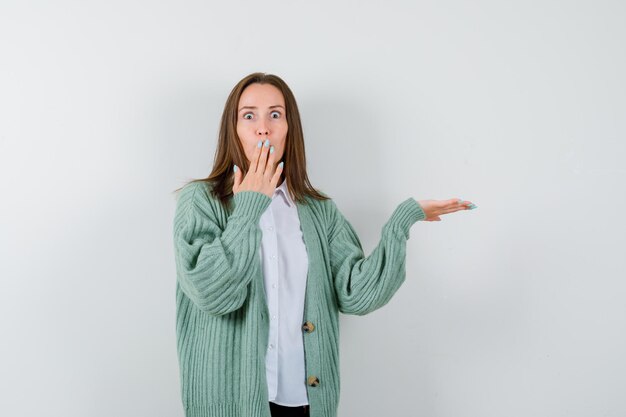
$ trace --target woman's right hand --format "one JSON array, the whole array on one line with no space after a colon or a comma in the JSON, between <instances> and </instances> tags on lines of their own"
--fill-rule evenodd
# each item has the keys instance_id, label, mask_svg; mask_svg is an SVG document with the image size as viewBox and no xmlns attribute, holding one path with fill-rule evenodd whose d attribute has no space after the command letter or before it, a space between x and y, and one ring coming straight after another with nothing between
<instances>
[{"instance_id":1,"label":"woman's right hand","mask_svg":"<svg viewBox=\"0 0 626 417\"><path fill-rule=\"evenodd\" d=\"M264 194L271 198L277 186L281 174L283 170L282 163L277 165L274 169L276 153L270 153L269 138L265 142L261 147L257 147L248 171L242 181L243 174L239 166L234 175L233 194L243 191L256 191Z\"/></svg>"}]
</instances>

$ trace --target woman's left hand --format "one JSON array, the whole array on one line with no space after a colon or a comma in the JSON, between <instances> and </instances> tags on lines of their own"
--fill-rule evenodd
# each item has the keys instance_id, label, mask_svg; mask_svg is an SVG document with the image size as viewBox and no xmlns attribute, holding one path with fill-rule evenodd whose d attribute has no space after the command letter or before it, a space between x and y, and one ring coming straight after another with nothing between
<instances>
[{"instance_id":1,"label":"woman's left hand","mask_svg":"<svg viewBox=\"0 0 626 417\"><path fill-rule=\"evenodd\" d=\"M417 201L422 208L426 215L425 221L441 221L440 215L451 213L461 210L469 210L477 208L473 203L456 198L452 199L446 200L423 200Z\"/></svg>"}]
</instances>

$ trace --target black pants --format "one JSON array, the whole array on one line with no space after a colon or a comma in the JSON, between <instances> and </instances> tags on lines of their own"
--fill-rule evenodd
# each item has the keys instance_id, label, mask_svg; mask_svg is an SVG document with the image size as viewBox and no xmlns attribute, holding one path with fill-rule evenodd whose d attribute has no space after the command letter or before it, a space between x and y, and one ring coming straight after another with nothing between
<instances>
[{"instance_id":1,"label":"black pants","mask_svg":"<svg viewBox=\"0 0 626 417\"><path fill-rule=\"evenodd\" d=\"M271 402L269 403L272 417L309 417L309 406L307 405L294 407L290 407L277 404Z\"/></svg>"}]
</instances>

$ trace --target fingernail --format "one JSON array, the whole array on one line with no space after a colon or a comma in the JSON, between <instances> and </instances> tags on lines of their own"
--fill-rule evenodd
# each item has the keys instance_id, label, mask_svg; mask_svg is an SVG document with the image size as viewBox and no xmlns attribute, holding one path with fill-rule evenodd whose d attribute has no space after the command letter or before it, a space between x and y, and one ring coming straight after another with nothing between
<instances>
[{"instance_id":1,"label":"fingernail","mask_svg":"<svg viewBox=\"0 0 626 417\"><path fill-rule=\"evenodd\" d=\"M284 162L280 162L279 165L282 169L284 165Z\"/></svg>"},{"instance_id":2,"label":"fingernail","mask_svg":"<svg viewBox=\"0 0 626 417\"><path fill-rule=\"evenodd\" d=\"M269 139L266 139L265 144L266 149L268 147L270 142Z\"/></svg>"},{"instance_id":3,"label":"fingernail","mask_svg":"<svg viewBox=\"0 0 626 417\"><path fill-rule=\"evenodd\" d=\"M271 146L270 149L270 153L271 155L274 151L274 146Z\"/></svg>"},{"instance_id":4,"label":"fingernail","mask_svg":"<svg viewBox=\"0 0 626 417\"><path fill-rule=\"evenodd\" d=\"M262 140L260 140L257 145L258 148L261 148L262 144Z\"/></svg>"},{"instance_id":5,"label":"fingernail","mask_svg":"<svg viewBox=\"0 0 626 417\"><path fill-rule=\"evenodd\" d=\"M469 209L471 210L477 208L477 206L472 203L472 204L469 205L468 208Z\"/></svg>"},{"instance_id":6,"label":"fingernail","mask_svg":"<svg viewBox=\"0 0 626 417\"><path fill-rule=\"evenodd\" d=\"M233 167L233 171L236 173L238 169L238 168L235 164Z\"/></svg>"}]
</instances>

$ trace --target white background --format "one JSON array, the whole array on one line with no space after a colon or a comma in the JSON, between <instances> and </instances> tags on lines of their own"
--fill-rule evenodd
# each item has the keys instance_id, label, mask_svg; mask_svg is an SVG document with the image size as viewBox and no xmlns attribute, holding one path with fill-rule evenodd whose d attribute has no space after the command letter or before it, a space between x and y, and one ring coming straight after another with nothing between
<instances>
[{"instance_id":1,"label":"white background","mask_svg":"<svg viewBox=\"0 0 626 417\"><path fill-rule=\"evenodd\" d=\"M2 1L0 8L0 332L0 416L182 416L175 337L175 271L172 236L174 190L192 178L207 177L213 161L219 120L227 95L238 80L255 70L277 74L290 85L298 101L304 125L309 175L314 186L330 195L354 226L368 255L393 209L404 200L463 198L476 203L478 209L445 215L442 222L419 222L412 227L408 244L406 282L388 305L364 317L341 315L341 416L522 417L626 416L625 206L626 154L626 7L623 1L265 1L261 2L157 1Z\"/></svg>"}]
</instances>

